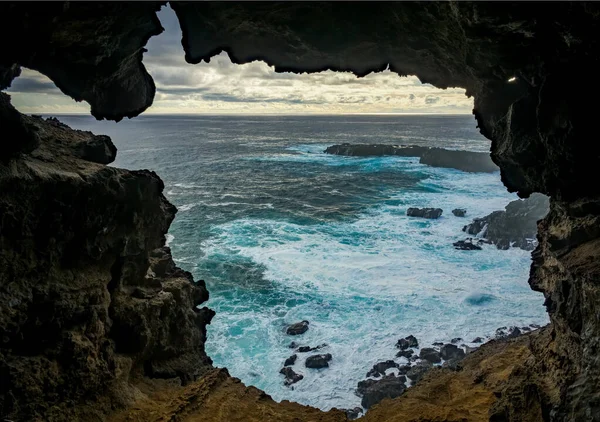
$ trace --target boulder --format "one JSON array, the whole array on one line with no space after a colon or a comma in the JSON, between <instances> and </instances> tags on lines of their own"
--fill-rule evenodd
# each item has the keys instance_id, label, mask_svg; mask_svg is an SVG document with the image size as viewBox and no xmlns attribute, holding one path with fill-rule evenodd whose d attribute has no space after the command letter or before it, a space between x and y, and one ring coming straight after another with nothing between
<instances>
[{"instance_id":1,"label":"boulder","mask_svg":"<svg viewBox=\"0 0 600 422\"><path fill-rule=\"evenodd\" d=\"M450 341L452 344L456 344L465 340L461 339L463 338L458 337L456 338L451 339L451 341Z\"/></svg>"},{"instance_id":2,"label":"boulder","mask_svg":"<svg viewBox=\"0 0 600 422\"><path fill-rule=\"evenodd\" d=\"M435 219L439 218L442 214L443 210L439 208L418 208L412 207L408 209L406 215L412 217L418 217L430 219Z\"/></svg>"},{"instance_id":3,"label":"boulder","mask_svg":"<svg viewBox=\"0 0 600 422\"><path fill-rule=\"evenodd\" d=\"M403 357L407 359L409 359L413 356L414 352L412 349L409 349L405 350L400 350L396 355L396 357Z\"/></svg>"},{"instance_id":4,"label":"boulder","mask_svg":"<svg viewBox=\"0 0 600 422\"><path fill-rule=\"evenodd\" d=\"M302 346L297 349L297 352L301 353L305 353L321 349L322 348L327 346L328 345L324 343L315 347L306 346Z\"/></svg>"},{"instance_id":5,"label":"boulder","mask_svg":"<svg viewBox=\"0 0 600 422\"><path fill-rule=\"evenodd\" d=\"M366 376L368 377L375 376L373 377L378 377L384 375L386 370L392 368L398 368L399 366L397 363L392 360L388 360L386 361L377 363L373 367L367 374Z\"/></svg>"},{"instance_id":6,"label":"boulder","mask_svg":"<svg viewBox=\"0 0 600 422\"><path fill-rule=\"evenodd\" d=\"M306 367L309 368L319 369L329 367L328 363L332 358L332 354L326 353L328 354L323 354L310 356L306 359L305 364Z\"/></svg>"},{"instance_id":7,"label":"boulder","mask_svg":"<svg viewBox=\"0 0 600 422\"><path fill-rule=\"evenodd\" d=\"M472 343L483 343L484 339L480 337L476 337L476 338L472 340Z\"/></svg>"},{"instance_id":8,"label":"boulder","mask_svg":"<svg viewBox=\"0 0 600 422\"><path fill-rule=\"evenodd\" d=\"M362 396L361 405L367 409L386 398L395 398L406 392L406 377L404 376L397 377L393 375L388 375L379 380L366 380L360 382L356 391L358 395ZM373 381L371 382L364 382L366 381Z\"/></svg>"},{"instance_id":9,"label":"boulder","mask_svg":"<svg viewBox=\"0 0 600 422\"><path fill-rule=\"evenodd\" d=\"M280 374L283 374L285 377L284 385L289 386L303 379L303 375L299 374L296 373L292 368L288 367L285 367L280 370Z\"/></svg>"},{"instance_id":10,"label":"boulder","mask_svg":"<svg viewBox=\"0 0 600 422\"><path fill-rule=\"evenodd\" d=\"M440 353L436 350L432 348L421 348L419 356L421 360L424 360L433 363L439 363L441 362L441 358Z\"/></svg>"},{"instance_id":11,"label":"boulder","mask_svg":"<svg viewBox=\"0 0 600 422\"><path fill-rule=\"evenodd\" d=\"M287 327L286 332L288 335L299 335L305 333L308 329L309 321L303 320L303 321L292 324L291 325Z\"/></svg>"},{"instance_id":12,"label":"boulder","mask_svg":"<svg viewBox=\"0 0 600 422\"><path fill-rule=\"evenodd\" d=\"M294 365L297 359L297 355L295 354L286 359L284 363L284 367Z\"/></svg>"},{"instance_id":13,"label":"boulder","mask_svg":"<svg viewBox=\"0 0 600 422\"><path fill-rule=\"evenodd\" d=\"M440 357L446 361L453 360L459 360L465 357L465 353L463 349L460 348L453 344L446 344L440 348Z\"/></svg>"},{"instance_id":14,"label":"boulder","mask_svg":"<svg viewBox=\"0 0 600 422\"><path fill-rule=\"evenodd\" d=\"M354 420L358 418L363 413L363 409L360 407L356 407L352 409L345 409L345 412L347 416L348 420Z\"/></svg>"},{"instance_id":15,"label":"boulder","mask_svg":"<svg viewBox=\"0 0 600 422\"><path fill-rule=\"evenodd\" d=\"M405 350L409 348L417 348L418 346L418 342L417 340L414 336L410 335L402 339L399 339L397 343L396 342L396 347L400 349L401 350Z\"/></svg>"},{"instance_id":16,"label":"boulder","mask_svg":"<svg viewBox=\"0 0 600 422\"><path fill-rule=\"evenodd\" d=\"M452 210L452 214L457 217L464 217L466 214L466 209L457 208Z\"/></svg>"},{"instance_id":17,"label":"boulder","mask_svg":"<svg viewBox=\"0 0 600 422\"><path fill-rule=\"evenodd\" d=\"M426 361L422 361L415 365L410 367L406 374L407 377L414 383L418 382L433 366L431 362Z\"/></svg>"}]
</instances>

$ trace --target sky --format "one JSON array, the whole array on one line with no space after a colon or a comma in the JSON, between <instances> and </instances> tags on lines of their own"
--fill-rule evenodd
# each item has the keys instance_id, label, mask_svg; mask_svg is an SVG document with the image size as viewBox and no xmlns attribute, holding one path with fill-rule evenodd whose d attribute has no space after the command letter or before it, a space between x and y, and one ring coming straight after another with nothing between
<instances>
[{"instance_id":1,"label":"sky","mask_svg":"<svg viewBox=\"0 0 600 422\"><path fill-rule=\"evenodd\" d=\"M264 62L258 61L242 65L233 64L224 52L212 58L209 62L192 65L185 62L183 49L181 45L181 32L175 13L166 5L158 14L165 31L149 40L143 62L156 83L157 90L153 105L144 114L190 113L209 114L342 114L367 113L428 113L471 114L473 107L473 98L467 98L463 89L455 88L440 90L429 84L422 84L415 76L401 77L387 70L359 78L350 73L328 71L310 74L277 73ZM78 103L60 92L48 78L35 71L24 68L22 74L7 91L12 97L12 102L22 113L89 113L90 107L86 102Z\"/></svg>"}]
</instances>

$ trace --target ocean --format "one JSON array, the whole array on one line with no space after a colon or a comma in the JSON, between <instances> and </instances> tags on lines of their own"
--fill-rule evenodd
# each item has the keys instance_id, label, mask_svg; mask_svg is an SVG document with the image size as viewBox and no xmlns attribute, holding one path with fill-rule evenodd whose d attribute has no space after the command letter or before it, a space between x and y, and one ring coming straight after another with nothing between
<instances>
[{"instance_id":1,"label":"ocean","mask_svg":"<svg viewBox=\"0 0 600 422\"><path fill-rule=\"evenodd\" d=\"M451 243L466 237L460 229L472 219L502 208L517 196L506 191L497 173L470 173L421 165L418 158L396 157L357 158L323 154L325 147L342 142L422 145L476 151L489 151L490 143L478 133L473 116L419 115L268 116L143 116L118 123L95 121L91 116L58 116L71 127L111 136L119 151L114 166L130 169L152 169L165 181L165 195L179 210L167 237L177 264L206 282L211 295L207 305L217 312L208 330L207 352L217 367L227 367L232 376L261 389L278 401L287 399L325 409L360 407L360 399L353 391L375 362L394 358L396 340L413 333L423 346L461 336L467 344L475 337L493 336L497 327L548 323L542 295L531 290L527 283L531 253L514 248L503 252L488 244L480 251L455 250ZM304 368L305 354L301 354L293 369L305 377L291 388L284 386L279 370L293 351L288 346L291 341L312 346L327 343L322 353L332 353L331 367L319 370ZM439 220L428 220L405 216L407 207L440 207L445 211ZM307 333L292 337L285 333L286 325L301 320L311 321ZM467 218L453 217L451 209L466 208Z\"/></svg>"}]
</instances>

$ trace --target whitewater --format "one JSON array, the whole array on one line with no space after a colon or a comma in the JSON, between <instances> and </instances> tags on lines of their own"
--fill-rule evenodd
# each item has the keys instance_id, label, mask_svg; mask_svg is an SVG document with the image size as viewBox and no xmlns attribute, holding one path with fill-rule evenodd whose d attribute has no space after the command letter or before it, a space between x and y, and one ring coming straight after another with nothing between
<instances>
[{"instance_id":1,"label":"whitewater","mask_svg":"<svg viewBox=\"0 0 600 422\"><path fill-rule=\"evenodd\" d=\"M412 157L346 157L323 154L325 147L341 142L425 145L475 151L489 151L489 142L476 132L472 116L144 116L120 123L98 122L87 116L60 116L61 120L73 127L110 135L119 149L115 166L133 169L146 168L156 171L165 182L165 195L179 210L166 239L178 265L206 281L211 297L205 305L217 311L208 331L207 352L217 366L226 368L245 383L263 389L276 400L292 400L324 409L360 407L360 399L353 391L374 363L394 358L396 340L413 333L423 346L461 336L468 343L475 337L493 336L497 327L548 323L541 295L532 291L527 284L531 253L514 248L503 252L488 244L480 251L455 250L451 244L466 237L460 229L472 219L502 208L517 196L506 191L497 173L471 173L425 166ZM293 369L305 377L291 388L284 386L279 370L293 351L288 346L291 341L312 346L327 343L323 351L333 355L329 368L316 370L303 367L307 354L301 354ZM440 207L445 211L439 220L406 217L407 207ZM287 336L285 326L301 320L310 320L309 330L301 336ZM467 216L462 219L451 214L453 208L466 208Z\"/></svg>"}]
</instances>

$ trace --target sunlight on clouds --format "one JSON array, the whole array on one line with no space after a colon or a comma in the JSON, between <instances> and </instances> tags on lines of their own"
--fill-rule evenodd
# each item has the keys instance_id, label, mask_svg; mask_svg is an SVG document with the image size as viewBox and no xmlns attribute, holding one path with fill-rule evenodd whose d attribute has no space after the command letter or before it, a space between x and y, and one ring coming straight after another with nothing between
<instances>
[{"instance_id":1,"label":"sunlight on clouds","mask_svg":"<svg viewBox=\"0 0 600 422\"><path fill-rule=\"evenodd\" d=\"M414 76L400 77L388 70L359 78L350 73L328 71L310 74L275 73L272 67L263 62L254 62L242 65L233 65L225 52L212 58L210 62L193 65L186 63L180 41L181 34L174 12L168 6L158 13L166 32L149 40L143 61L156 83L157 93L153 104L145 113L263 113L302 114L313 113L326 114L349 113L471 113L474 99L466 97L463 88L440 90L428 84L423 84ZM25 68L22 74L8 91L13 97L13 104L24 113L50 113L89 112L89 104L75 102L60 92L45 76Z\"/></svg>"}]
</instances>

